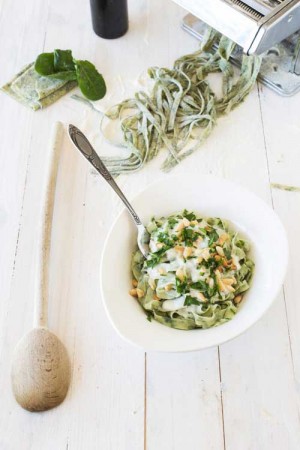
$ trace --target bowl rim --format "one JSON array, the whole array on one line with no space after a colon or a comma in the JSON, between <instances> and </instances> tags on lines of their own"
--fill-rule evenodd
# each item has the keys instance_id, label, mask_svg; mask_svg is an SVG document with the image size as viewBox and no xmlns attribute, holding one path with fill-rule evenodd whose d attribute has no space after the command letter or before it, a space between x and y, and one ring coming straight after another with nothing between
<instances>
[{"instance_id":1,"label":"bowl rim","mask_svg":"<svg viewBox=\"0 0 300 450\"><path fill-rule=\"evenodd\" d=\"M241 192L251 196L271 212L274 218L281 229L284 249L285 251L282 260L282 266L283 268L278 286L269 302L265 306L254 320L247 323L243 329L236 331L232 330L226 338L218 337L210 344L201 346L197 345L184 349L175 349L171 346L167 349L160 348L156 345L150 346L137 342L133 339L122 333L115 323L105 299L103 284L103 270L105 257L110 239L113 233L115 226L126 209L125 205L114 219L110 227L104 242L100 263L100 282L101 300L110 323L119 336L128 343L146 352L173 353L185 353L204 350L219 346L236 338L244 333L259 321L263 317L273 304L281 291L287 273L289 257L289 245L286 230L280 218L272 206L270 205L255 193L240 184L222 177L208 174L201 175L201 180L210 181L216 181L224 183L228 186L238 188ZM130 201L133 205L136 200L145 194L151 188L163 182L167 179L175 179L183 176L178 174L168 174L157 179L148 184L139 192L132 197Z\"/></svg>"}]
</instances>

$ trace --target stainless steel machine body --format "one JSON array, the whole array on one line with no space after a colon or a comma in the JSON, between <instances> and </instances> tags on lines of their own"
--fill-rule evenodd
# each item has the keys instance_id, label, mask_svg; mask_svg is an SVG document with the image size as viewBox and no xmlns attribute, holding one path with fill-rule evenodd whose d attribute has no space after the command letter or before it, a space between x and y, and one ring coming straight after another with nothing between
<instances>
[{"instance_id":1,"label":"stainless steel machine body","mask_svg":"<svg viewBox=\"0 0 300 450\"><path fill-rule=\"evenodd\" d=\"M237 48L231 59L234 64L240 65L242 54L252 55L257 54L263 54L263 60L259 78L261 82L282 95L292 95L300 90L300 0L173 0L190 12L183 20L183 28L201 40L206 26L212 27L238 44Z\"/></svg>"}]
</instances>

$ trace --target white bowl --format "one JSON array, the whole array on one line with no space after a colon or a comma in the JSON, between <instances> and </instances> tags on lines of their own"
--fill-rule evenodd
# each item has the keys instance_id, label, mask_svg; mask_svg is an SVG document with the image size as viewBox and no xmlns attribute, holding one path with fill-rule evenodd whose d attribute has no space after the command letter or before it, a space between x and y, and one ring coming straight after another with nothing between
<instances>
[{"instance_id":1,"label":"white bowl","mask_svg":"<svg viewBox=\"0 0 300 450\"><path fill-rule=\"evenodd\" d=\"M251 286L237 313L231 321L216 327L205 330L199 329L185 331L170 328L153 320L149 322L144 311L135 299L128 294L131 287L131 256L136 247L136 229L128 212L123 210L113 224L105 244L101 264L101 284L102 296L107 314L113 326L122 338L131 343L148 351L163 351L174 352L193 351L203 349L221 344L239 335L260 319L275 299L283 283L288 261L288 245L285 231L278 217L271 208L258 197L244 188L231 182L210 176L202 176L197 179L187 176L166 176L162 180L151 185L134 199L132 203L145 225L152 216L165 216L186 208L207 217L220 217L228 220L250 240L252 248L252 257L255 262L255 270Z\"/></svg>"}]
</instances>

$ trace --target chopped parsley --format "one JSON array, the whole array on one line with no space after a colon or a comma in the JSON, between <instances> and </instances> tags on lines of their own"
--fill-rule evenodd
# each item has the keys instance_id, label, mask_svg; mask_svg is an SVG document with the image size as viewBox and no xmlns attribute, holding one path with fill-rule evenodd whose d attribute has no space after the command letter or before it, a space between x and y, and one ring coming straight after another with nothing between
<instances>
[{"instance_id":1,"label":"chopped parsley","mask_svg":"<svg viewBox=\"0 0 300 450\"><path fill-rule=\"evenodd\" d=\"M193 212L189 212L185 209L183 212L183 217L184 217L190 221L192 221L196 220L196 216Z\"/></svg>"},{"instance_id":2,"label":"chopped parsley","mask_svg":"<svg viewBox=\"0 0 300 450\"><path fill-rule=\"evenodd\" d=\"M201 292L205 292L207 291L208 285L203 281L200 280L194 283L191 283L190 286L192 289L199 290Z\"/></svg>"},{"instance_id":3,"label":"chopped parsley","mask_svg":"<svg viewBox=\"0 0 300 450\"><path fill-rule=\"evenodd\" d=\"M178 237L174 235L175 236L170 236L166 233L162 232L160 232L157 237L158 242L163 243L169 247L172 247L174 244L178 239Z\"/></svg>"},{"instance_id":4,"label":"chopped parsley","mask_svg":"<svg viewBox=\"0 0 300 450\"><path fill-rule=\"evenodd\" d=\"M174 218L172 217L168 219L168 224L171 228L175 228L174 227L178 222L179 221Z\"/></svg>"},{"instance_id":5,"label":"chopped parsley","mask_svg":"<svg viewBox=\"0 0 300 450\"><path fill-rule=\"evenodd\" d=\"M146 311L147 319L150 323L151 322L153 317L153 313L150 311Z\"/></svg>"},{"instance_id":6,"label":"chopped parsley","mask_svg":"<svg viewBox=\"0 0 300 450\"><path fill-rule=\"evenodd\" d=\"M184 228L182 231L182 236L181 234L182 239L185 243L186 246L191 247L192 247L194 242L196 241L200 234L192 229L190 228Z\"/></svg>"},{"instance_id":7,"label":"chopped parsley","mask_svg":"<svg viewBox=\"0 0 300 450\"><path fill-rule=\"evenodd\" d=\"M230 260L231 258L231 250L226 248L223 248L224 253L227 260Z\"/></svg>"},{"instance_id":8,"label":"chopped parsley","mask_svg":"<svg viewBox=\"0 0 300 450\"><path fill-rule=\"evenodd\" d=\"M218 234L215 230L212 230L209 234L209 240L208 245L209 247L219 239L219 235Z\"/></svg>"},{"instance_id":9,"label":"chopped parsley","mask_svg":"<svg viewBox=\"0 0 300 450\"><path fill-rule=\"evenodd\" d=\"M168 249L168 247L163 247L163 248L154 253L152 253L151 252L150 257L147 261L146 259L146 265L148 268L152 268L161 262L161 259Z\"/></svg>"},{"instance_id":10,"label":"chopped parsley","mask_svg":"<svg viewBox=\"0 0 300 450\"><path fill-rule=\"evenodd\" d=\"M195 298L189 295L187 295L185 299L184 306L199 305L202 303Z\"/></svg>"},{"instance_id":11,"label":"chopped parsley","mask_svg":"<svg viewBox=\"0 0 300 450\"><path fill-rule=\"evenodd\" d=\"M179 294L183 294L189 291L188 286L188 285L186 277L182 282L179 278L176 277L176 289Z\"/></svg>"}]
</instances>

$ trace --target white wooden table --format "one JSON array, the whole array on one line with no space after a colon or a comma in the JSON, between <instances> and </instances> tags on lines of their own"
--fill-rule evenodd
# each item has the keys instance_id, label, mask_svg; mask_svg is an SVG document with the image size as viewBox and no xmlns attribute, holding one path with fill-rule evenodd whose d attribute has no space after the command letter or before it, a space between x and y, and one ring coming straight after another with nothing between
<instances>
[{"instance_id":1,"label":"white wooden table","mask_svg":"<svg viewBox=\"0 0 300 450\"><path fill-rule=\"evenodd\" d=\"M0 450L221 450L298 450L300 446L299 398L300 386L300 295L297 283L300 277L300 193L270 190L270 181L300 186L300 96L282 98L258 85L242 106L221 120L202 150L185 161L175 172L188 171L197 166L199 173L212 173L234 180L251 189L273 206L286 226L290 243L290 265L284 288L271 309L260 322L240 337L218 348L190 354L147 354L123 342L113 330L105 315L99 290L99 266L102 247L111 222L122 206L110 190L66 140L63 146L56 200L51 261L50 327L66 344L72 360L72 384L66 401L58 408L42 414L25 412L15 402L10 389L10 365L15 344L31 327L33 303L38 222L51 126L54 121L72 122L85 129L87 121L95 123L95 143L98 118L68 96L44 111L31 112L2 93L0 107L1 139L0 160ZM77 58L93 60L108 81L109 94L104 103L108 105L129 95L138 88L137 79L151 65L171 66L174 58L197 49L198 43L179 28L184 11L169 0L130 0L130 32L120 40L104 41L92 33L88 0L28 0L24 3L17 0L0 0L1 84L44 49L71 48ZM162 176L159 158L142 171L133 175L120 177L119 182L129 197L140 191L151 181Z\"/></svg>"}]
</instances>

